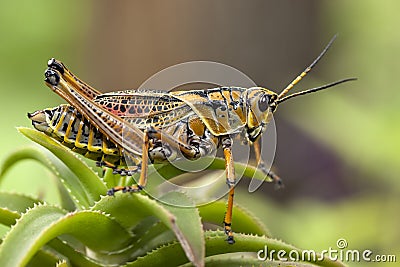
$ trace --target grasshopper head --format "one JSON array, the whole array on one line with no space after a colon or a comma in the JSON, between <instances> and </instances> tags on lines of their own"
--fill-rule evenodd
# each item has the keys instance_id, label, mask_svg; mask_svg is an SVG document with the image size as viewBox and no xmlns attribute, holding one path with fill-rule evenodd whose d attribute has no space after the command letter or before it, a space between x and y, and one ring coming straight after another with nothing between
<instances>
[{"instance_id":1,"label":"grasshopper head","mask_svg":"<svg viewBox=\"0 0 400 267\"><path fill-rule=\"evenodd\" d=\"M272 117L272 113L275 111L277 103L278 95L274 92L262 87L254 87L247 90L247 101L246 99L247 107L247 125L249 137L250 140L253 141L258 137L268 123Z\"/></svg>"},{"instance_id":2,"label":"grasshopper head","mask_svg":"<svg viewBox=\"0 0 400 267\"><path fill-rule=\"evenodd\" d=\"M249 137L250 141L254 141L263 131L270 120L278 105L278 104L294 97L311 93L326 89L345 82L352 81L356 80L356 78L349 78L347 79L340 80L332 83L302 91L288 95L286 95L288 91L292 88L295 83L292 82L289 87L280 93L279 95L265 88L257 87L249 88L247 92L247 104L248 108L247 117L247 125Z\"/></svg>"},{"instance_id":3,"label":"grasshopper head","mask_svg":"<svg viewBox=\"0 0 400 267\"><path fill-rule=\"evenodd\" d=\"M287 95L293 89L295 85L303 79L319 61L331 46L336 38L336 34L324 49L314 61L284 89L279 95L267 89L259 87L249 88L247 92L247 103L248 107L247 118L247 131L250 141L254 141L263 131L268 123L272 118L272 114L276 109L279 103L283 102L291 98L326 89L345 82L356 80L356 78L350 78L341 80L328 84L314 88Z\"/></svg>"}]
</instances>

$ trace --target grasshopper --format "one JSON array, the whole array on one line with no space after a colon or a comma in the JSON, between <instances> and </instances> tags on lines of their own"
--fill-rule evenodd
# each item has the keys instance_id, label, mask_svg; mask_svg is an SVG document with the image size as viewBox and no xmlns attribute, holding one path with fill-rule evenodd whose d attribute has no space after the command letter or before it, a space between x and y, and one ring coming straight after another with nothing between
<instances>
[{"instance_id":1,"label":"grasshopper","mask_svg":"<svg viewBox=\"0 0 400 267\"><path fill-rule=\"evenodd\" d=\"M148 164L170 162L182 156L192 160L209 155L217 149L222 147L226 168L226 180L229 187L227 209L223 222L224 230L227 236L227 241L230 245L235 242L231 226L234 189L236 182L232 152L232 144L235 139L254 146L256 161L265 174L279 184L281 179L272 172L263 167L259 141L278 105L291 98L329 88L356 79L351 77L318 87L287 95L290 90L312 69L332 45L335 35L318 57L279 94L262 87L243 88L239 87L221 87L209 89L170 92L151 90L130 90L107 93L103 94L78 78L61 62L55 59L49 60L45 75L45 84L69 103L27 114L34 127L57 140L74 151L98 162L98 165L113 168L114 172L123 175L131 175L135 172L141 172L137 184L130 186L118 186L110 189L106 194L113 195L118 191L135 192L142 190L146 185Z\"/></svg>"}]
</instances>

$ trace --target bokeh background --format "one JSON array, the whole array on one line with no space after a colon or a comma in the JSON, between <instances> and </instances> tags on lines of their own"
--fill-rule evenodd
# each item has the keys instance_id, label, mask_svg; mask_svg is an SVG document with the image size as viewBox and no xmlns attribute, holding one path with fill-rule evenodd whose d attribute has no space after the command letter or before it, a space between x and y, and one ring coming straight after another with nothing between
<instances>
[{"instance_id":1,"label":"bokeh background","mask_svg":"<svg viewBox=\"0 0 400 267\"><path fill-rule=\"evenodd\" d=\"M347 77L358 77L359 81L342 85L335 89L291 100L281 106L275 116L278 138L275 169L284 180L286 189L276 191L271 184L265 184L256 193L248 194L245 180L236 196L239 203L253 212L265 222L274 236L302 248L320 250L336 247L336 242L340 237L347 240L349 249L371 249L376 254L395 254L400 262L400 123L400 91L398 87L400 64L399 2L394 0L378 1L369 0L247 1L104 1L54 1L2 0L0 4L0 119L0 162L15 149L32 143L16 131L16 126L31 126L25 113L65 103L43 84L43 73L48 59L54 57L63 61L71 70L90 84L104 92L137 87L153 74L169 66L187 61L202 60L221 62L244 72L258 84L278 92L312 61L335 33L340 34L334 46L307 78L300 83L297 90L309 88ZM36 163L27 161L15 166L1 181L0 190L40 195L48 202L58 203L55 184L50 174ZM389 263L372 263L368 266L391 266ZM352 266L366 264L348 263Z\"/></svg>"}]
</instances>

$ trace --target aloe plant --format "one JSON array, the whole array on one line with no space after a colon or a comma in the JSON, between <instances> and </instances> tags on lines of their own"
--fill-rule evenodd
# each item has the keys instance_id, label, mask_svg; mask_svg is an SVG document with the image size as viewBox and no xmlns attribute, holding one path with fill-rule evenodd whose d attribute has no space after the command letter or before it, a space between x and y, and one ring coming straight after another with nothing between
<instances>
[{"instance_id":1,"label":"aloe plant","mask_svg":"<svg viewBox=\"0 0 400 267\"><path fill-rule=\"evenodd\" d=\"M0 223L10 228L0 244L0 266L157 266L291 266L295 265L308 266L342 266L341 262L335 262L326 258L322 261L289 263L273 259L259 260L256 253L266 246L271 250L295 251L301 254L302 250L271 237L266 226L251 214L238 206L234 207L236 242L233 246L225 242L225 234L216 227L207 227L203 225L220 226L226 203L218 201L197 208L190 197L180 192L166 193L159 202L144 193L118 193L114 196L106 196L107 189L119 184L127 184L132 182L109 172L99 175L80 158L57 142L41 133L27 128L18 128L21 133L41 146L33 146L25 147L10 154L3 163L0 174L0 179L18 161L29 159L35 160L51 171L57 178L57 187L60 197L60 203L56 205L46 203L41 200L15 193L0 192ZM240 164L235 164L245 175L258 179L264 179L263 174L253 167ZM166 179L171 179L183 173L172 165L165 165L158 170ZM224 169L224 163L222 159L215 159L209 169ZM186 208L163 204L165 202L182 205Z\"/></svg>"}]
</instances>

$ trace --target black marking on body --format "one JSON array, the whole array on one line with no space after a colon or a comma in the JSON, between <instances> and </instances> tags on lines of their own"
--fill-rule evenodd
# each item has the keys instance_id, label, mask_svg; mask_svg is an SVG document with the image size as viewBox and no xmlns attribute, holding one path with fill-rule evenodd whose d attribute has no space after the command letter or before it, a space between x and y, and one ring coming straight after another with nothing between
<instances>
[{"instance_id":1,"label":"black marking on body","mask_svg":"<svg viewBox=\"0 0 400 267\"><path fill-rule=\"evenodd\" d=\"M228 104L227 100L224 94L221 91L221 94L224 100L224 105L223 109L221 108L222 111L226 111ZM222 90L227 91L228 91L230 96L232 102L232 98L231 93L232 92L230 87L223 87ZM227 113L229 125L230 123L233 119L232 120L231 115L229 111Z\"/></svg>"},{"instance_id":2,"label":"black marking on body","mask_svg":"<svg viewBox=\"0 0 400 267\"><path fill-rule=\"evenodd\" d=\"M60 107L58 107L56 111L54 113L55 117L53 117L51 123L52 123L51 126L54 127L56 126L60 118L61 114L60 109L61 109L61 105Z\"/></svg>"},{"instance_id":3,"label":"black marking on body","mask_svg":"<svg viewBox=\"0 0 400 267\"><path fill-rule=\"evenodd\" d=\"M232 87L228 87L230 99L230 104L233 108L235 110L239 107L240 103L240 101L235 101L233 98L232 91ZM241 96L241 94L239 95ZM239 98L241 99L241 97Z\"/></svg>"}]
</instances>

